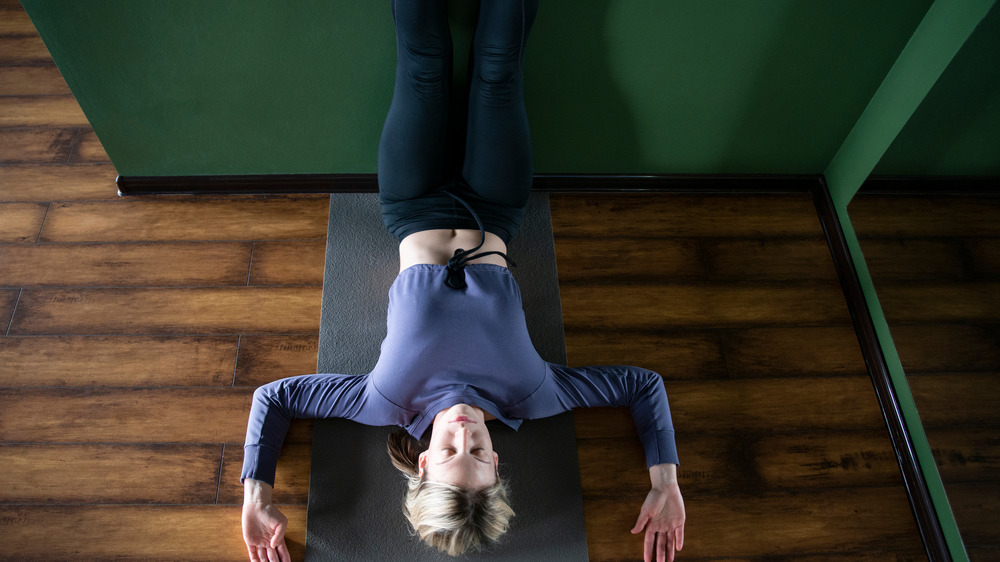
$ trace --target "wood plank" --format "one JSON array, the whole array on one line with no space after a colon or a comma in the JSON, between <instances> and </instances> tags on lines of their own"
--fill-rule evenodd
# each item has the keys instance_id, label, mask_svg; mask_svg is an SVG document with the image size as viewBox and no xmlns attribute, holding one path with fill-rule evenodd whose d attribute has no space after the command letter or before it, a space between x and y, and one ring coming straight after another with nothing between
<instances>
[{"instance_id":1,"label":"wood plank","mask_svg":"<svg viewBox=\"0 0 1000 562\"><path fill-rule=\"evenodd\" d=\"M573 365L599 365L634 364L656 371L667 380L723 378L727 375L720 338L716 333L707 331L683 330L676 332L658 332L594 331L583 329L566 328L566 343L569 362Z\"/></svg>"},{"instance_id":2,"label":"wood plank","mask_svg":"<svg viewBox=\"0 0 1000 562\"><path fill-rule=\"evenodd\" d=\"M259 242L254 244L253 253L253 264L250 274L249 285L322 285L324 276L326 240L307 240L305 241L269 242Z\"/></svg>"},{"instance_id":3,"label":"wood plank","mask_svg":"<svg viewBox=\"0 0 1000 562\"><path fill-rule=\"evenodd\" d=\"M5 407L0 411L1 443L225 443L240 442L244 439L253 389L242 388L232 389L176 388L156 389L0 389Z\"/></svg>"},{"instance_id":4,"label":"wood plank","mask_svg":"<svg viewBox=\"0 0 1000 562\"><path fill-rule=\"evenodd\" d=\"M867 368L860 350L857 337L851 326L834 327L768 328L741 330L727 330L722 333L722 343L730 377L776 377L813 376L817 374L856 375L867 375Z\"/></svg>"},{"instance_id":5,"label":"wood plank","mask_svg":"<svg viewBox=\"0 0 1000 562\"><path fill-rule=\"evenodd\" d=\"M729 494L686 498L687 525L682 559L705 557L740 557L817 555L825 552L876 551L904 551L909 549L922 553L922 542L914 527L906 494L900 487L885 488L862 488L771 493L740 497ZM630 535L629 530L634 524L644 496L636 496L629 501L613 498L586 499L584 504L590 560L619 560L628 553L630 558L638 558L642 551L642 535Z\"/></svg>"},{"instance_id":6,"label":"wood plank","mask_svg":"<svg viewBox=\"0 0 1000 562\"><path fill-rule=\"evenodd\" d=\"M974 326L955 324L934 323L930 325L890 325L892 338L906 373L911 374L923 373L992 372L1000 370L1000 332L988 325L982 326Z\"/></svg>"},{"instance_id":7,"label":"wood plank","mask_svg":"<svg viewBox=\"0 0 1000 562\"><path fill-rule=\"evenodd\" d=\"M913 394L916 405L925 428L941 428L953 426L981 427L986 426L1000 426L1000 387L997 373L973 374L964 373L951 375L917 374L907 376L907 382Z\"/></svg>"},{"instance_id":8,"label":"wood plank","mask_svg":"<svg viewBox=\"0 0 1000 562\"><path fill-rule=\"evenodd\" d=\"M256 387L284 377L316 373L318 353L318 335L291 336L285 335L275 336L245 335L241 337L234 384L238 386L251 386Z\"/></svg>"},{"instance_id":9,"label":"wood plank","mask_svg":"<svg viewBox=\"0 0 1000 562\"><path fill-rule=\"evenodd\" d=\"M17 10L4 10L0 15L0 35L9 36L16 36L20 35L29 36L36 36L37 33L30 19L22 9Z\"/></svg>"},{"instance_id":10,"label":"wood plank","mask_svg":"<svg viewBox=\"0 0 1000 562\"><path fill-rule=\"evenodd\" d=\"M879 196L862 194L851 200L848 210L859 237L875 236L887 238L920 238L950 236L984 236L995 237L1000 235L1000 223L996 220L1000 213L1000 198L991 195L919 196Z\"/></svg>"},{"instance_id":11,"label":"wood plank","mask_svg":"<svg viewBox=\"0 0 1000 562\"><path fill-rule=\"evenodd\" d=\"M210 388L110 389L1 389L0 394L5 406L0 412L1 443L116 443L120 444L173 443L235 443L244 442L253 388ZM311 443L312 423L306 420L296 420L286 437L286 443Z\"/></svg>"},{"instance_id":12,"label":"wood plank","mask_svg":"<svg viewBox=\"0 0 1000 562\"><path fill-rule=\"evenodd\" d=\"M0 473L0 503L112 503L199 504L215 503L223 445L171 445L0 445L0 457L4 458L4 469Z\"/></svg>"},{"instance_id":13,"label":"wood plank","mask_svg":"<svg viewBox=\"0 0 1000 562\"><path fill-rule=\"evenodd\" d=\"M683 433L677 438L681 461L679 472L682 490L693 495L745 494L747 490L782 491L901 485L901 478L894 450L886 432L881 430L823 431L787 434L751 430L713 435ZM604 438L600 439L577 439L584 496L609 498L630 495L645 495L650 486L641 444L635 439ZM962 452L972 452L973 448L962 446Z\"/></svg>"},{"instance_id":14,"label":"wood plank","mask_svg":"<svg viewBox=\"0 0 1000 562\"><path fill-rule=\"evenodd\" d=\"M278 198L274 199L223 199L189 200L157 199L85 203L58 203L53 205L42 234L43 242L198 241L305 239L317 240L326 238L329 206L323 199Z\"/></svg>"},{"instance_id":15,"label":"wood plank","mask_svg":"<svg viewBox=\"0 0 1000 562\"><path fill-rule=\"evenodd\" d=\"M72 94L62 96L6 96L0 97L0 126L9 127L30 127L34 126L57 127L87 127L89 123Z\"/></svg>"},{"instance_id":16,"label":"wood plank","mask_svg":"<svg viewBox=\"0 0 1000 562\"><path fill-rule=\"evenodd\" d=\"M282 449L275 475L273 501L277 504L307 504L308 500L312 445L307 443L285 445ZM243 443L226 445L217 502L222 503L243 504L243 487L240 483L243 458ZM389 462L387 454L386 462Z\"/></svg>"},{"instance_id":17,"label":"wood plank","mask_svg":"<svg viewBox=\"0 0 1000 562\"><path fill-rule=\"evenodd\" d=\"M43 337L0 337L0 364L4 365L3 387L114 386L131 387L152 386L228 386L232 384L237 352L238 337L139 337L113 336Z\"/></svg>"},{"instance_id":18,"label":"wood plank","mask_svg":"<svg viewBox=\"0 0 1000 562\"><path fill-rule=\"evenodd\" d=\"M68 162L73 163L101 163L110 162L110 159L100 141L95 133L92 129L87 128L80 131L78 138L70 155Z\"/></svg>"},{"instance_id":19,"label":"wood plank","mask_svg":"<svg viewBox=\"0 0 1000 562\"><path fill-rule=\"evenodd\" d=\"M991 482L949 484L946 490L955 515L956 521L963 539L967 544L987 546L1000 547L1000 503L996 502L1000 495L1000 482Z\"/></svg>"},{"instance_id":20,"label":"wood plank","mask_svg":"<svg viewBox=\"0 0 1000 562\"><path fill-rule=\"evenodd\" d=\"M902 324L950 322L995 322L1000 316L1000 282L987 282L985 283L897 285L881 285L877 287L878 296L890 325Z\"/></svg>"},{"instance_id":21,"label":"wood plank","mask_svg":"<svg viewBox=\"0 0 1000 562\"><path fill-rule=\"evenodd\" d=\"M0 286L40 287L47 286L220 286L245 286L251 261L251 243L228 243L109 244L50 244L23 246L0 246L0 263L5 263L0 273Z\"/></svg>"},{"instance_id":22,"label":"wood plank","mask_svg":"<svg viewBox=\"0 0 1000 562\"><path fill-rule=\"evenodd\" d=\"M769 281L820 280L838 280L828 245L823 237L797 240L767 239L706 239L700 241L709 279L724 281L747 281L754 280Z\"/></svg>"},{"instance_id":23,"label":"wood plank","mask_svg":"<svg viewBox=\"0 0 1000 562\"><path fill-rule=\"evenodd\" d=\"M0 95L8 96L41 95L68 95L72 93L55 65L43 65L41 66L16 66L0 67Z\"/></svg>"},{"instance_id":24,"label":"wood plank","mask_svg":"<svg viewBox=\"0 0 1000 562\"><path fill-rule=\"evenodd\" d=\"M0 289L0 329L4 334L9 327L21 290L4 290Z\"/></svg>"},{"instance_id":25,"label":"wood plank","mask_svg":"<svg viewBox=\"0 0 1000 562\"><path fill-rule=\"evenodd\" d=\"M240 529L241 507L234 506L0 506L0 526L5 538L5 548L26 560L81 559L115 559L245 561L248 557ZM307 510L305 506L282 506L281 511L289 520L286 541L294 560L303 560Z\"/></svg>"},{"instance_id":26,"label":"wood plank","mask_svg":"<svg viewBox=\"0 0 1000 562\"><path fill-rule=\"evenodd\" d=\"M320 287L277 287L267 288L242 287L236 288L80 289L24 289L9 335L171 335L261 333L287 333L294 334L317 333L319 325L322 291Z\"/></svg>"},{"instance_id":27,"label":"wood plank","mask_svg":"<svg viewBox=\"0 0 1000 562\"><path fill-rule=\"evenodd\" d=\"M839 284L818 282L808 285L762 287L758 286L674 285L652 285L648 286L597 284L564 285L560 289L563 305L564 324L570 329L587 328L604 330L641 329L733 327L779 325L786 326L847 325L850 319Z\"/></svg>"},{"instance_id":28,"label":"wood plank","mask_svg":"<svg viewBox=\"0 0 1000 562\"><path fill-rule=\"evenodd\" d=\"M0 64L9 65L52 64L53 61L41 38L36 36L9 37L0 37Z\"/></svg>"},{"instance_id":29,"label":"wood plank","mask_svg":"<svg viewBox=\"0 0 1000 562\"><path fill-rule=\"evenodd\" d=\"M979 239L964 240L966 247L971 259L973 274L978 280L997 280L1000 276L1000 238L983 238Z\"/></svg>"},{"instance_id":30,"label":"wood plank","mask_svg":"<svg viewBox=\"0 0 1000 562\"><path fill-rule=\"evenodd\" d=\"M947 487L953 483L964 482L1000 482L1000 430L994 427L929 428L925 431L932 449L938 470Z\"/></svg>"},{"instance_id":31,"label":"wood plank","mask_svg":"<svg viewBox=\"0 0 1000 562\"><path fill-rule=\"evenodd\" d=\"M802 378L793 385L783 379L726 380L716 381L671 381L666 386L674 425L687 433L725 433L736 431L784 432L839 430L880 429L884 424L868 376L831 376L812 378ZM588 408L576 411L576 432L578 438L610 438L637 439L629 411L624 408Z\"/></svg>"},{"instance_id":32,"label":"wood plank","mask_svg":"<svg viewBox=\"0 0 1000 562\"><path fill-rule=\"evenodd\" d=\"M0 129L0 164L17 163L62 163L68 160L75 135L75 131L71 129Z\"/></svg>"},{"instance_id":33,"label":"wood plank","mask_svg":"<svg viewBox=\"0 0 1000 562\"><path fill-rule=\"evenodd\" d=\"M0 243L16 243L35 242L44 221L49 205L42 203L5 203L0 205L0 215L3 219L0 223Z\"/></svg>"},{"instance_id":34,"label":"wood plank","mask_svg":"<svg viewBox=\"0 0 1000 562\"><path fill-rule=\"evenodd\" d=\"M699 254L698 242L694 239L670 239L658 240L652 243L647 239L622 237L576 237L560 236L554 241L560 282L586 281L590 280L615 281L626 277L637 282L672 279L704 279L705 267Z\"/></svg>"},{"instance_id":35,"label":"wood plank","mask_svg":"<svg viewBox=\"0 0 1000 562\"><path fill-rule=\"evenodd\" d=\"M964 262L962 245L958 239L933 240L901 238L895 239L867 238L861 240L861 247L867 266L874 281L880 286L888 283L900 281L928 281L963 280L969 276Z\"/></svg>"},{"instance_id":36,"label":"wood plank","mask_svg":"<svg viewBox=\"0 0 1000 562\"><path fill-rule=\"evenodd\" d=\"M814 236L822 233L811 196L803 194L776 196L645 194L626 195L614 194L563 195L553 194L550 198L552 221L557 243L563 236L605 238L621 236L625 225L630 225L629 234L649 239L665 237L717 236L734 237L791 237ZM636 217L642 217L641 223L636 221Z\"/></svg>"},{"instance_id":37,"label":"wood plank","mask_svg":"<svg viewBox=\"0 0 1000 562\"><path fill-rule=\"evenodd\" d=\"M831 432L814 432L803 434L766 434L757 436L750 445L755 471L766 489L791 489L890 486L900 486L902 482L896 455L887 432L883 430L869 431Z\"/></svg>"},{"instance_id":38,"label":"wood plank","mask_svg":"<svg viewBox=\"0 0 1000 562\"><path fill-rule=\"evenodd\" d=\"M58 201L118 199L117 187L115 183L116 173L113 167L108 164L62 165L41 165L28 164L20 165L0 166L0 201Z\"/></svg>"}]
</instances>

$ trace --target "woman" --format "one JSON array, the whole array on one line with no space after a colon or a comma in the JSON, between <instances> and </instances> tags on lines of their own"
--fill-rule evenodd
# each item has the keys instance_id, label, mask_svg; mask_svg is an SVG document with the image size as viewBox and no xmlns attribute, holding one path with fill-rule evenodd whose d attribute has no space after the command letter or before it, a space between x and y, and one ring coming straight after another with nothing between
<instances>
[{"instance_id":1,"label":"woman","mask_svg":"<svg viewBox=\"0 0 1000 562\"><path fill-rule=\"evenodd\" d=\"M242 476L245 489L243 529L251 560L289 560L284 538L286 520L270 502L278 453L291 418L343 417L369 425L397 425L406 429L390 436L388 447L392 463L409 478L403 512L424 542L454 556L498 541L513 515L486 422L494 418L516 430L522 420L542 418L584 406L629 406L643 443L652 485L632 533L645 532L645 559L671 560L683 544L684 508L676 477L677 459L667 398L659 374L633 367L567 367L543 362L529 340L517 285L507 269L506 245L516 232L530 193L532 178L530 138L523 97L521 68L525 43L537 9L537 0L482 0L474 42L464 161L457 175L447 165L449 89L451 84L452 50L445 0L399 0L391 2L397 37L396 87L379 146L379 186L385 226L399 239L400 272L390 289L387 331L379 361L371 373L359 376L322 374L284 379L256 389L248 427Z\"/></svg>"}]
</instances>

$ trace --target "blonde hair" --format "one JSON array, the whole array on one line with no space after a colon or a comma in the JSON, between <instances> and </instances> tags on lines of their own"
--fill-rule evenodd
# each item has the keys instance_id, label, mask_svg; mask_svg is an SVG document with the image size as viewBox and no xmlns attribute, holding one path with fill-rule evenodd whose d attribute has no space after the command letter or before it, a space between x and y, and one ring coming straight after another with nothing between
<instances>
[{"instance_id":1,"label":"blonde hair","mask_svg":"<svg viewBox=\"0 0 1000 562\"><path fill-rule=\"evenodd\" d=\"M479 490L472 490L449 484L430 481L418 475L419 454L428 447L404 431L396 430L389 435L387 447L392 464L406 476L408 484L403 506L403 512L416 535L428 545L452 556L457 556L469 551L478 550L497 542L507 530L514 513L509 503L507 487L498 474L495 485Z\"/></svg>"}]
</instances>

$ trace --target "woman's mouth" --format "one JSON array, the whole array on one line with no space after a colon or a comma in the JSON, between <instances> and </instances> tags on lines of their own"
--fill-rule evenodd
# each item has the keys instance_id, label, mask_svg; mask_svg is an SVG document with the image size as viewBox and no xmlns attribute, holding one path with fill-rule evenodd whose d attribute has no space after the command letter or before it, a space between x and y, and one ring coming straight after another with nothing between
<instances>
[{"instance_id":1,"label":"woman's mouth","mask_svg":"<svg viewBox=\"0 0 1000 562\"><path fill-rule=\"evenodd\" d=\"M477 423L475 421L470 418L466 416L459 416L452 420L451 419L452 423L460 422L475 423Z\"/></svg>"}]
</instances>

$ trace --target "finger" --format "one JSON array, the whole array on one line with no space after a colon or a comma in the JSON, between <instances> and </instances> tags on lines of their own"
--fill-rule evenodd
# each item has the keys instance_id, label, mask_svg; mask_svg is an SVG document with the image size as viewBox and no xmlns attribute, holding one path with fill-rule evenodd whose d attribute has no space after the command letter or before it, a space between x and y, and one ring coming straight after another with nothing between
<instances>
[{"instance_id":1,"label":"finger","mask_svg":"<svg viewBox=\"0 0 1000 562\"><path fill-rule=\"evenodd\" d=\"M668 559L668 546L671 542L668 533L658 533L656 542L657 558L658 562L663 562ZM673 558L672 553L672 543L669 554L669 559L671 562Z\"/></svg>"},{"instance_id":2,"label":"finger","mask_svg":"<svg viewBox=\"0 0 1000 562\"><path fill-rule=\"evenodd\" d=\"M267 555L265 547L256 547L257 557L258 562L267 562Z\"/></svg>"},{"instance_id":3,"label":"finger","mask_svg":"<svg viewBox=\"0 0 1000 562\"><path fill-rule=\"evenodd\" d=\"M279 544L284 544L284 540L285 528L283 525L278 525L270 541L269 545L271 549L277 549Z\"/></svg>"},{"instance_id":4,"label":"finger","mask_svg":"<svg viewBox=\"0 0 1000 562\"><path fill-rule=\"evenodd\" d=\"M649 520L649 516L643 511L640 514L635 525L631 531L632 534L637 534L643 530Z\"/></svg>"},{"instance_id":5,"label":"finger","mask_svg":"<svg viewBox=\"0 0 1000 562\"><path fill-rule=\"evenodd\" d=\"M644 562L652 562L652 558L654 549L655 539L655 532L651 530L647 529L645 536L644 543Z\"/></svg>"},{"instance_id":6,"label":"finger","mask_svg":"<svg viewBox=\"0 0 1000 562\"><path fill-rule=\"evenodd\" d=\"M286 545L283 540L276 549L279 555L281 562L291 562L291 557Z\"/></svg>"},{"instance_id":7,"label":"finger","mask_svg":"<svg viewBox=\"0 0 1000 562\"><path fill-rule=\"evenodd\" d=\"M277 551L273 548L267 547L267 558L268 562L280 562Z\"/></svg>"},{"instance_id":8,"label":"finger","mask_svg":"<svg viewBox=\"0 0 1000 562\"><path fill-rule=\"evenodd\" d=\"M249 556L250 562L260 562L259 558L257 557L256 548L256 547L248 545L247 545Z\"/></svg>"},{"instance_id":9,"label":"finger","mask_svg":"<svg viewBox=\"0 0 1000 562\"><path fill-rule=\"evenodd\" d=\"M684 524L678 527L675 531L676 535L676 550L678 551L682 550L684 542Z\"/></svg>"}]
</instances>

